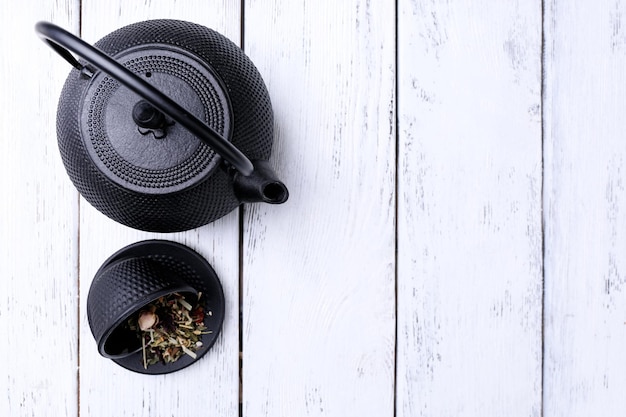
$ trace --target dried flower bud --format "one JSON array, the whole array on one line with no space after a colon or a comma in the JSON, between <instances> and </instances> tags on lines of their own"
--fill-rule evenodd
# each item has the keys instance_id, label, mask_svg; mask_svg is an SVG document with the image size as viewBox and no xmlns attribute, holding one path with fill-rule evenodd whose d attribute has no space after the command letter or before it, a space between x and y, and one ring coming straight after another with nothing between
<instances>
[{"instance_id":1,"label":"dried flower bud","mask_svg":"<svg viewBox=\"0 0 626 417\"><path fill-rule=\"evenodd\" d=\"M145 331L155 326L158 322L158 316L154 312L148 311L142 311L139 315L138 320L138 324L141 330Z\"/></svg>"},{"instance_id":2,"label":"dried flower bud","mask_svg":"<svg viewBox=\"0 0 626 417\"><path fill-rule=\"evenodd\" d=\"M200 294L196 300L196 305L188 309L181 294L173 293L168 296L162 297L142 309L138 314L131 317L128 321L129 328L137 332L142 341L142 356L144 369L159 362L165 364L173 363L186 354L195 360L199 354L195 352L203 346L201 340L202 336L211 333L204 324L204 310L200 302ZM159 315L155 314L158 309Z\"/></svg>"}]
</instances>

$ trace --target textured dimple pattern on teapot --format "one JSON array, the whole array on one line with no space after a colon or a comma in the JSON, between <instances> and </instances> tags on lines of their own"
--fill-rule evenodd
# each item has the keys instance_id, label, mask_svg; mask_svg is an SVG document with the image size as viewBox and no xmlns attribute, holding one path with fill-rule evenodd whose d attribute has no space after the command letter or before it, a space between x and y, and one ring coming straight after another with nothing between
<instances>
[{"instance_id":1,"label":"textured dimple pattern on teapot","mask_svg":"<svg viewBox=\"0 0 626 417\"><path fill-rule=\"evenodd\" d=\"M57 117L57 131L61 156L69 176L83 197L98 210L118 222L142 230L164 232L188 230L211 222L227 214L240 204L234 193L231 175L221 167L202 171L195 155L182 164L188 176L180 172L169 178L166 173L168 168L158 173L144 173L141 168L129 169L119 161L109 160L110 170L116 170L120 176L143 187L157 190L152 192L143 192L115 183L105 171L94 163L82 132L80 116L90 101L84 102L91 79L72 69L62 90ZM161 44L181 49L208 67L224 87L231 109L230 141L250 159L269 160L273 138L273 115L268 92L259 73L240 48L219 33L205 27L188 22L169 20L155 20L133 24L112 32L94 45L113 57L133 48ZM200 170L191 186L185 186L174 192L158 192L159 189L187 180ZM203 118L212 120L211 125L220 132L220 127L215 114L204 114ZM136 71L145 73L155 70L136 62Z\"/></svg>"},{"instance_id":2,"label":"textured dimple pattern on teapot","mask_svg":"<svg viewBox=\"0 0 626 417\"><path fill-rule=\"evenodd\" d=\"M203 26L189 22L163 19L164 20L153 20L132 24L114 31L94 45L111 55L115 55L134 46L150 44L163 44L179 47L192 53L206 62L217 74L225 85L235 118L232 142L250 159L269 159L273 137L273 123L266 123L273 120L273 114L268 92L258 71L252 62L237 45L219 33Z\"/></svg>"},{"instance_id":3,"label":"textured dimple pattern on teapot","mask_svg":"<svg viewBox=\"0 0 626 417\"><path fill-rule=\"evenodd\" d=\"M164 267L175 271L179 277L191 286L195 288L201 288L203 284L203 279L194 269L180 260L172 256L159 254L151 254L146 256L146 258L159 263ZM203 296L205 301L215 296L215 294L204 294Z\"/></svg>"},{"instance_id":4,"label":"textured dimple pattern on teapot","mask_svg":"<svg viewBox=\"0 0 626 417\"><path fill-rule=\"evenodd\" d=\"M177 270L166 268L161 264L146 258L135 258L120 261L107 268L95 277L88 296L87 306L90 327L95 338L99 341L107 331L113 330L112 326L118 320L124 320L136 310L160 296L175 292L186 292L195 293L194 288L179 277Z\"/></svg>"},{"instance_id":5,"label":"textured dimple pattern on teapot","mask_svg":"<svg viewBox=\"0 0 626 417\"><path fill-rule=\"evenodd\" d=\"M119 92L120 84L108 76L101 76L97 82L90 85L83 111L86 116L83 122L82 135L87 138L86 145L93 150L93 156L105 166L106 170L122 181L120 185L134 188L138 191L150 192L150 189L162 190L190 182L208 170L216 153L206 144L196 140L195 151L180 163L160 169L153 166L143 167L136 164L120 155L111 142L111 136L122 135L127 142L140 141L139 137L143 142L157 144L148 132L143 139L130 117L132 101L125 112L130 126L126 129L120 129L117 124L111 127L111 122L107 123L107 106L120 106L112 97ZM225 126L228 109L211 82L195 67L173 56L149 55L121 61L128 69L137 74L148 74L151 78L158 74L170 76L182 81L193 90L193 94L202 105L202 119L225 138L230 136L230 126ZM167 81L171 83L172 78L168 77Z\"/></svg>"}]
</instances>

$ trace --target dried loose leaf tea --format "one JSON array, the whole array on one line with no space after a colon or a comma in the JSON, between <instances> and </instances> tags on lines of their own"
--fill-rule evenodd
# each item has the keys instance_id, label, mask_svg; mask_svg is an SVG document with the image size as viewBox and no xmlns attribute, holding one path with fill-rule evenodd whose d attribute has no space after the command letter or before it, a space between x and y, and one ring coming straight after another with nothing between
<instances>
[{"instance_id":1,"label":"dried loose leaf tea","mask_svg":"<svg viewBox=\"0 0 626 417\"><path fill-rule=\"evenodd\" d=\"M164 364L173 363L185 354L195 359L197 350L203 346L201 339L202 335L211 333L204 324L205 310L201 302L202 293L198 294L197 302L192 306L182 294L175 293L161 298L146 306L130 318L128 322L130 329L137 332L142 342L142 357L144 369L149 366L160 362Z\"/></svg>"}]
</instances>

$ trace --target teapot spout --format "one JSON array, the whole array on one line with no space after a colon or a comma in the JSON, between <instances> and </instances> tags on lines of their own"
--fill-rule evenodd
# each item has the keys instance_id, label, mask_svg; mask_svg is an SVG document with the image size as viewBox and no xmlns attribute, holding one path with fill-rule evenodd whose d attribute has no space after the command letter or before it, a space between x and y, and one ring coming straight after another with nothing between
<instances>
[{"instance_id":1,"label":"teapot spout","mask_svg":"<svg viewBox=\"0 0 626 417\"><path fill-rule=\"evenodd\" d=\"M285 202L288 198L289 194L286 186L279 180L267 161L263 160L254 160L252 163L254 168L251 174L246 176L236 171L233 177L233 184L236 197L242 202L264 202L272 204L280 204Z\"/></svg>"}]
</instances>

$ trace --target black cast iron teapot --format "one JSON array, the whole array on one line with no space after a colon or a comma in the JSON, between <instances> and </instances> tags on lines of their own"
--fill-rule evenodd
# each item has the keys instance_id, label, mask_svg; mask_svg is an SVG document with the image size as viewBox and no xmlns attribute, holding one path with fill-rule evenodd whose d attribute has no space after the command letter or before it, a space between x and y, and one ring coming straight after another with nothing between
<instances>
[{"instance_id":1,"label":"black cast iron teapot","mask_svg":"<svg viewBox=\"0 0 626 417\"><path fill-rule=\"evenodd\" d=\"M152 20L126 26L109 34L92 46L64 30L48 22L38 22L35 31L73 67L64 85L58 105L57 134L62 159L72 181L84 198L105 215L123 224L141 230L163 232L183 231L204 225L225 215L243 202L284 203L289 195L286 186L278 180L268 164L273 140L273 113L267 89L257 69L240 48L219 33L194 23L174 20ZM71 52L85 60L79 62Z\"/></svg>"}]
</instances>

